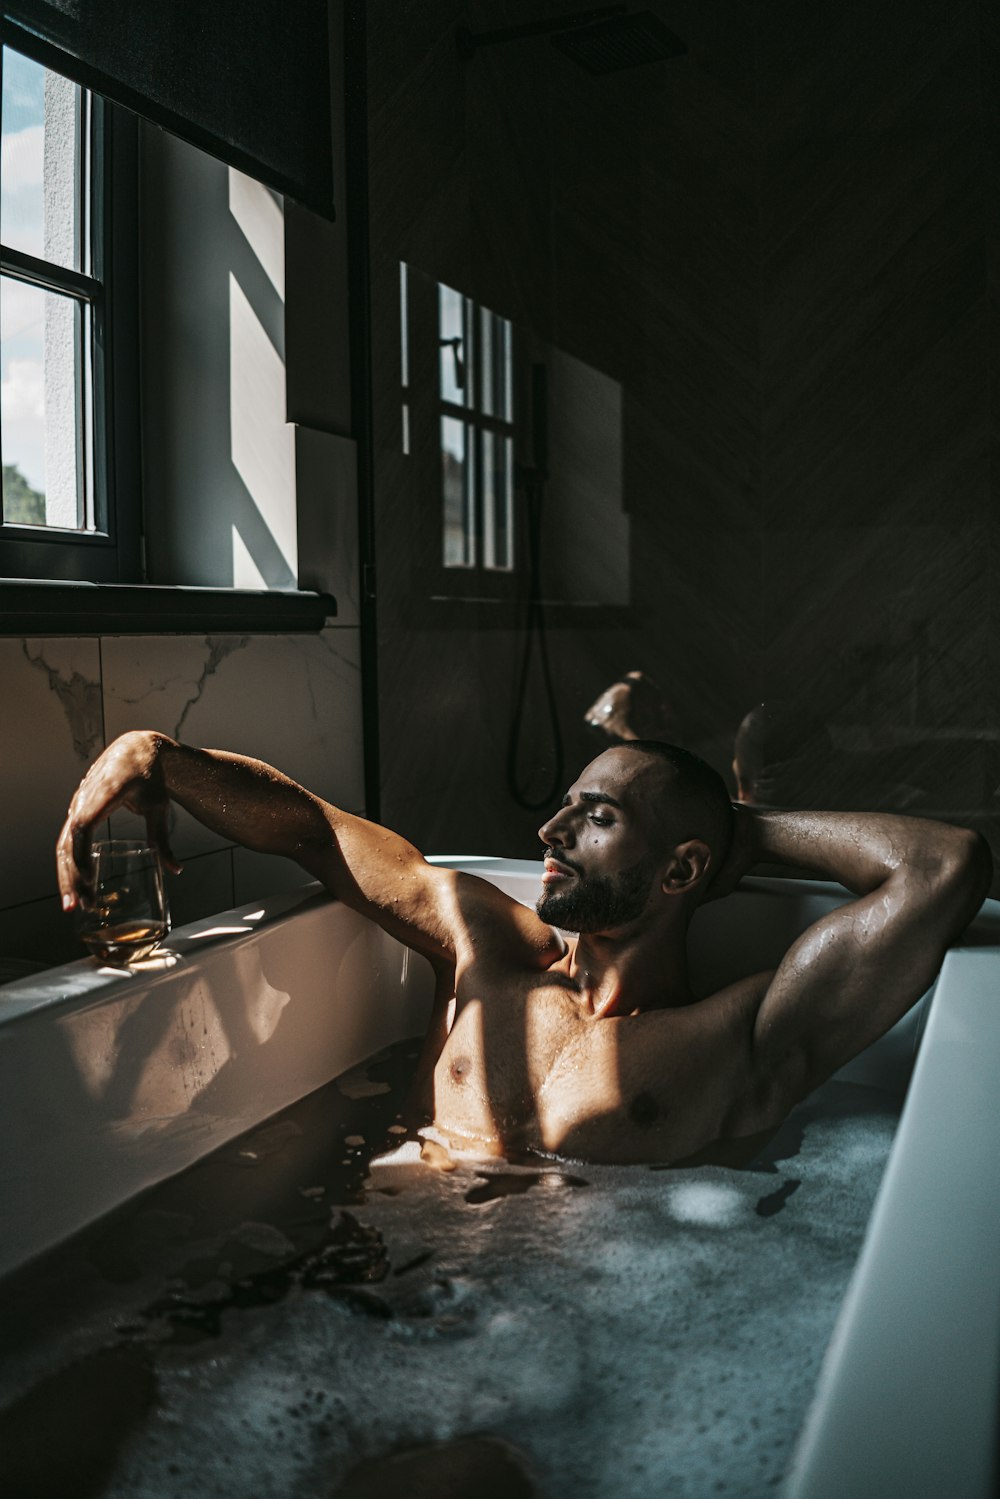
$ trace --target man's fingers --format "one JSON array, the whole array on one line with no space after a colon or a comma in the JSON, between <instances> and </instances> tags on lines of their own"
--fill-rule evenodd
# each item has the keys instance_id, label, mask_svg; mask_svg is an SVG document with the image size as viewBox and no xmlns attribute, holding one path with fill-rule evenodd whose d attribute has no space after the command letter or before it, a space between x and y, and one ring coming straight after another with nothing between
<instances>
[{"instance_id":1,"label":"man's fingers","mask_svg":"<svg viewBox=\"0 0 1000 1499\"><path fill-rule=\"evenodd\" d=\"M92 895L93 889L90 866L91 834L88 828L67 819L59 839L56 852L57 876L63 909L69 911L87 903Z\"/></svg>"},{"instance_id":2,"label":"man's fingers","mask_svg":"<svg viewBox=\"0 0 1000 1499\"><path fill-rule=\"evenodd\" d=\"M64 829L57 844L56 857L58 886L63 909L68 911L74 909L77 903L75 871L71 850L67 845L67 836Z\"/></svg>"}]
</instances>

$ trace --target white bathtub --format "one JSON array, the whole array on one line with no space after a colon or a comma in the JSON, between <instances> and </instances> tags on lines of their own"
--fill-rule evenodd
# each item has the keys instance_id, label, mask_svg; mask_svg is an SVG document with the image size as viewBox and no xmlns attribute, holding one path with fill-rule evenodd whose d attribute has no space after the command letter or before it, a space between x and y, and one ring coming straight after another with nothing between
<instances>
[{"instance_id":1,"label":"white bathtub","mask_svg":"<svg viewBox=\"0 0 1000 1499\"><path fill-rule=\"evenodd\" d=\"M171 935L174 966L127 974L77 962L0 990L0 1081L7 1119L0 1154L0 1272L9 1271L337 1076L386 1044L422 1030L432 997L430 968L378 929L310 888L193 924ZM989 902L962 944L950 952L932 994L841 1074L853 1081L904 1088L920 1047L895 1143L785 1492L797 1499L941 1499L985 1499L994 1492L1000 1352L1000 964L1000 904ZM714 984L775 962L796 932L846 896L838 887L810 882L752 880L736 895L701 912L691 942L696 978ZM538 890L540 864L489 859L439 860L474 870L529 903Z\"/></svg>"}]
</instances>

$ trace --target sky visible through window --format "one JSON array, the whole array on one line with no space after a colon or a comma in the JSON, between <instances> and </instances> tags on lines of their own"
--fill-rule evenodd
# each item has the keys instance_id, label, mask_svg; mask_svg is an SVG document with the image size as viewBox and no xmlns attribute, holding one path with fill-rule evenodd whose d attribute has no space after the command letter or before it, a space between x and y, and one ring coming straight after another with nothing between
<instances>
[{"instance_id":1,"label":"sky visible through window","mask_svg":"<svg viewBox=\"0 0 1000 1499\"><path fill-rule=\"evenodd\" d=\"M41 257L43 250L43 187L44 68L5 48L3 59L2 127L2 159L0 163L0 236L7 245ZM45 490L43 343L44 333L41 295L25 284L4 277L0 307L0 345L3 351L0 378L4 428L4 463L15 462L33 488Z\"/></svg>"}]
</instances>

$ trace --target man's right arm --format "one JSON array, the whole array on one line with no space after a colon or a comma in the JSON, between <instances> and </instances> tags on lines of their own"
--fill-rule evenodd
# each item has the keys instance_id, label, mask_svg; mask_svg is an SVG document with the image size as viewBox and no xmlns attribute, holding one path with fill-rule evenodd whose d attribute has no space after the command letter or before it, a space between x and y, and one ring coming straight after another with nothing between
<instances>
[{"instance_id":1,"label":"man's right arm","mask_svg":"<svg viewBox=\"0 0 1000 1499\"><path fill-rule=\"evenodd\" d=\"M70 910L89 897L89 848L95 828L120 805L145 816L149 834L170 869L178 869L167 839L168 802L175 801L218 835L256 851L290 857L346 904L379 923L394 936L434 959L454 960L469 926L482 916L480 906L512 904L493 887L427 864L417 849L392 831L332 806L265 763L224 751L192 748L154 731L135 731L121 736L95 762L74 795L57 847L57 867L64 908ZM511 919L530 944L542 943L542 923L518 906Z\"/></svg>"},{"instance_id":2,"label":"man's right arm","mask_svg":"<svg viewBox=\"0 0 1000 1499\"><path fill-rule=\"evenodd\" d=\"M778 1115L890 1028L932 984L947 949L974 916L989 888L992 863L985 841L970 830L919 819L887 815L739 811L737 817L743 859L806 868L846 886L857 897L814 923L792 945L772 978L757 1011L751 1041L751 1057L759 1107Z\"/></svg>"}]
</instances>

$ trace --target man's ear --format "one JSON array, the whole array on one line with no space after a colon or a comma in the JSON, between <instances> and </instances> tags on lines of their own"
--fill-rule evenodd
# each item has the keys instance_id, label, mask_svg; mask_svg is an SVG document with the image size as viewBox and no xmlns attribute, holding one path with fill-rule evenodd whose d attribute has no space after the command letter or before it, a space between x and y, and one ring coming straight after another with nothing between
<instances>
[{"instance_id":1,"label":"man's ear","mask_svg":"<svg viewBox=\"0 0 1000 1499\"><path fill-rule=\"evenodd\" d=\"M666 894L684 894L700 883L710 870L712 859L712 853L707 843L699 839L690 839L675 848L663 876L661 887Z\"/></svg>"}]
</instances>

